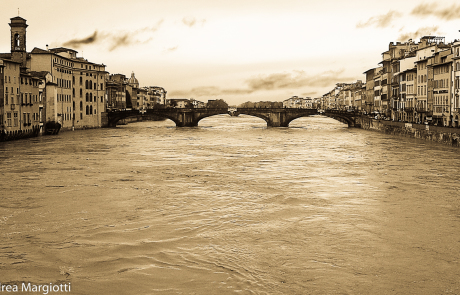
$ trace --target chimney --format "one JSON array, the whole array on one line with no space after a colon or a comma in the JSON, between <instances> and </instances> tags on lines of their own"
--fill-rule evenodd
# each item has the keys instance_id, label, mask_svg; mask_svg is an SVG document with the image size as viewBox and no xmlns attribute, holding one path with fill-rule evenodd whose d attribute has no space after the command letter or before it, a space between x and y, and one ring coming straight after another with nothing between
<instances>
[{"instance_id":1,"label":"chimney","mask_svg":"<svg viewBox=\"0 0 460 295\"><path fill-rule=\"evenodd\" d=\"M48 44L46 44L46 50L49 51Z\"/></svg>"}]
</instances>

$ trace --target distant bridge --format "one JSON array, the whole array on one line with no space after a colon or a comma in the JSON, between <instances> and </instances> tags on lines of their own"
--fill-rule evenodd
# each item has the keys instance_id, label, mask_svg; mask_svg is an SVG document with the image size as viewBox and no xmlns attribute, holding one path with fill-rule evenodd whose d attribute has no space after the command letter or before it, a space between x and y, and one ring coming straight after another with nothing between
<instances>
[{"instance_id":1,"label":"distant bridge","mask_svg":"<svg viewBox=\"0 0 460 295\"><path fill-rule=\"evenodd\" d=\"M201 119L215 115L226 114L238 115L243 114L258 117L266 121L268 127L288 127L290 122L297 118L315 115L322 115L333 118L341 122L348 124L349 127L357 127L356 118L360 116L360 113L334 110L319 111L315 109L283 108L242 108L232 109L230 112L228 108L161 108L157 109L149 109L142 113L137 110L113 111L108 113L108 126L115 127L118 121L130 117L137 117L141 116L146 119L156 117L166 118L171 120L175 123L177 127L196 127Z\"/></svg>"}]
</instances>

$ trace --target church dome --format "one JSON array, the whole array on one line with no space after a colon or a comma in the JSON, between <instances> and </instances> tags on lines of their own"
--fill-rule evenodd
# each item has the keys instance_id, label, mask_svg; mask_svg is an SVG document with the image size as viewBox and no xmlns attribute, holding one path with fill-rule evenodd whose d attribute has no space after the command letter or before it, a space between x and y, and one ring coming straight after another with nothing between
<instances>
[{"instance_id":1,"label":"church dome","mask_svg":"<svg viewBox=\"0 0 460 295\"><path fill-rule=\"evenodd\" d=\"M135 79L134 71L131 75L131 76L128 80L128 84L132 86L137 88L139 87L139 83L137 79L136 77Z\"/></svg>"}]
</instances>

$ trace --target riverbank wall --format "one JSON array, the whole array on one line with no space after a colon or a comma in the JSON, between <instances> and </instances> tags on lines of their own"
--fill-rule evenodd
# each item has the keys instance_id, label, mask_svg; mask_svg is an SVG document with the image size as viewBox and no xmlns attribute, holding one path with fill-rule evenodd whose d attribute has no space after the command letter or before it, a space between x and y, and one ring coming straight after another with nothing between
<instances>
[{"instance_id":1,"label":"riverbank wall","mask_svg":"<svg viewBox=\"0 0 460 295\"><path fill-rule=\"evenodd\" d=\"M362 129L379 131L387 134L391 134L406 137L422 139L456 147L460 147L460 128L447 127L443 127L430 125L410 123L389 121L387 120L380 120L362 116L362 117L357 118L356 122Z\"/></svg>"}]
</instances>

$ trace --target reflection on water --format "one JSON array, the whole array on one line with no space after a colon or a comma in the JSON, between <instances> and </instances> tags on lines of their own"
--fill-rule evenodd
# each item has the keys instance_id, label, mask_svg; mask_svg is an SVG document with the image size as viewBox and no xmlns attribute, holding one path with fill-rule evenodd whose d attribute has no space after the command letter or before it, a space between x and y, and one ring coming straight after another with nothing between
<instances>
[{"instance_id":1,"label":"reflection on water","mask_svg":"<svg viewBox=\"0 0 460 295\"><path fill-rule=\"evenodd\" d=\"M55 136L0 144L2 202L0 206L0 280L2 284L28 282L39 284L72 282L72 294L429 294L460 294L460 239L460 205L458 200L460 156L457 149L421 141L350 128L329 118L315 117L297 119L287 128L266 128L265 121L247 116L231 117L222 115L204 119L197 128L176 128L171 121L134 123L116 128L68 132Z\"/></svg>"}]
</instances>

